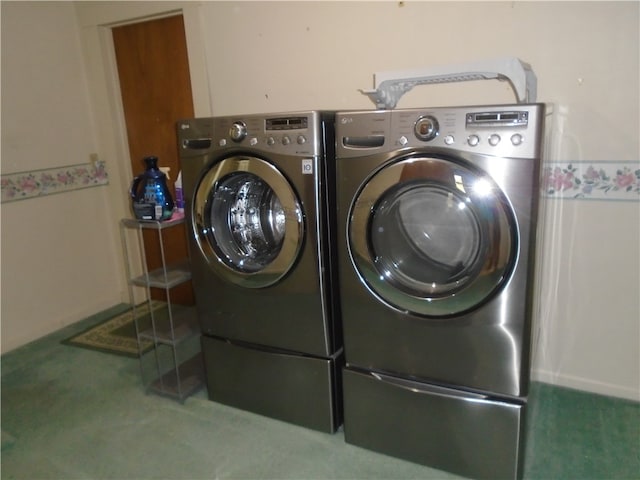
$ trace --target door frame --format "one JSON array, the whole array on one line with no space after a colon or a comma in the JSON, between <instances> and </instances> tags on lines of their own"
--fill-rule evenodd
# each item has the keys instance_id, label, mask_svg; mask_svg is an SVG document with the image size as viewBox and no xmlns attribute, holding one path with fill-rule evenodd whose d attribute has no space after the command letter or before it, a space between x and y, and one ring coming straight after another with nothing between
<instances>
[{"instance_id":1,"label":"door frame","mask_svg":"<svg viewBox=\"0 0 640 480\"><path fill-rule=\"evenodd\" d=\"M111 29L114 27L178 15L183 15L195 116L211 116L211 104L206 54L201 25L202 12L200 3L172 1L172 2L81 2L75 5L82 51L87 75L88 94L94 117L94 129L100 151L98 156L105 161L109 177L107 215L105 222L105 231L116 246L121 244L119 225L120 219L130 216L128 191L133 174L130 160L125 120ZM129 302L127 280L122 249L117 247L118 258L114 259L121 267L119 290L123 302ZM131 261L139 262L142 257L141 251L133 251ZM143 292L140 288L134 299L143 299Z\"/></svg>"}]
</instances>

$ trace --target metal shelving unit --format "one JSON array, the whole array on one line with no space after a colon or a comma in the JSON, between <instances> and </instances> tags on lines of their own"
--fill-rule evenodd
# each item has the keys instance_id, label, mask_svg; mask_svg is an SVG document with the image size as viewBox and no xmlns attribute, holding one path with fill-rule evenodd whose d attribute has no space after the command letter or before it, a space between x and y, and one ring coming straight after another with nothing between
<instances>
[{"instance_id":1,"label":"metal shelving unit","mask_svg":"<svg viewBox=\"0 0 640 480\"><path fill-rule=\"evenodd\" d=\"M153 221L140 221L128 218L122 219L120 223L130 301L138 341L141 376L144 387L149 391L183 401L204 386L204 371L202 355L200 349L200 331L194 306L174 305L171 301L171 290L175 287L191 280L188 259L174 264L167 264L163 234L165 230L184 223L184 215L175 216L165 222ZM145 229L156 231L162 262L162 267L150 271L147 267L143 235ZM132 240L128 239L127 230L133 230L140 253L140 268L134 268L130 251ZM164 290L167 299L166 309L151 299L151 292L153 288ZM135 300L134 290L136 286L145 288L145 301L139 304ZM147 351L143 350L143 344L153 343L153 348Z\"/></svg>"}]
</instances>

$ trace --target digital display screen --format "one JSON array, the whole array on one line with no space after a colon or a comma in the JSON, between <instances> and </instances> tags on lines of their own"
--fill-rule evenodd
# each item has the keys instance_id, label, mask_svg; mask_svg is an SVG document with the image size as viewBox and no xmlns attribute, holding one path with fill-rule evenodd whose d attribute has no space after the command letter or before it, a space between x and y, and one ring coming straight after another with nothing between
<instances>
[{"instance_id":1,"label":"digital display screen","mask_svg":"<svg viewBox=\"0 0 640 480\"><path fill-rule=\"evenodd\" d=\"M476 121L494 121L498 120L498 114L478 114L474 117Z\"/></svg>"},{"instance_id":2,"label":"digital display screen","mask_svg":"<svg viewBox=\"0 0 640 480\"><path fill-rule=\"evenodd\" d=\"M266 124L265 125L266 130L287 130L302 129L306 129L308 125L308 121L307 117L288 117L284 118L271 118L265 120Z\"/></svg>"},{"instance_id":3,"label":"digital display screen","mask_svg":"<svg viewBox=\"0 0 640 480\"><path fill-rule=\"evenodd\" d=\"M497 126L503 125L508 126L523 126L528 124L528 115L526 111L507 111L505 112L491 112L473 113L467 114L467 118L466 121L467 125L474 125Z\"/></svg>"}]
</instances>

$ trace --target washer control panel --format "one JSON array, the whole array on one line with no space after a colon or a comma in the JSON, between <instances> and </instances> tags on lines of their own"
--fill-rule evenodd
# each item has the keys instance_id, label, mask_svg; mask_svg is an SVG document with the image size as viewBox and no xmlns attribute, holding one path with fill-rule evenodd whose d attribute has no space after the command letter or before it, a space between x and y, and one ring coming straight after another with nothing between
<instances>
[{"instance_id":1,"label":"washer control panel","mask_svg":"<svg viewBox=\"0 0 640 480\"><path fill-rule=\"evenodd\" d=\"M540 104L515 105L392 110L343 112L338 113L336 119L336 135L339 156L361 156L367 149L377 149L381 151L390 151L409 148L439 147L471 152L483 155L518 158L539 158L540 152L544 105Z\"/></svg>"},{"instance_id":2,"label":"washer control panel","mask_svg":"<svg viewBox=\"0 0 640 480\"><path fill-rule=\"evenodd\" d=\"M211 141L213 150L242 147L262 150L265 154L274 153L288 155L307 155L311 156L318 155L322 146L318 142L320 135L320 126L322 121L320 112L310 111L308 112L287 113L270 115L249 115L238 118L234 117L215 117L210 119L212 124Z\"/></svg>"}]
</instances>

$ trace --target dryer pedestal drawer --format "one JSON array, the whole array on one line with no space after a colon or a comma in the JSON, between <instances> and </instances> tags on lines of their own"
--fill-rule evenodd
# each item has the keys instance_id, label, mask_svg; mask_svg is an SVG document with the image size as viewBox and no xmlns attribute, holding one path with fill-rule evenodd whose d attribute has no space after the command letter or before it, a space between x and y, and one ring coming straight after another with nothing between
<instances>
[{"instance_id":1,"label":"dryer pedestal drawer","mask_svg":"<svg viewBox=\"0 0 640 480\"><path fill-rule=\"evenodd\" d=\"M340 384L340 376L342 364L342 355L331 358L322 358L299 355L261 348L254 348L246 344L237 344L221 339L203 336L202 345L209 396L211 400L256 413L317 430L332 433L342 424Z\"/></svg>"},{"instance_id":2,"label":"dryer pedestal drawer","mask_svg":"<svg viewBox=\"0 0 640 480\"><path fill-rule=\"evenodd\" d=\"M415 382L408 380L345 368L343 374L345 439L348 443L439 469L474 478L520 478L522 471L520 457L523 450L525 405L500 401L480 395Z\"/></svg>"}]
</instances>

